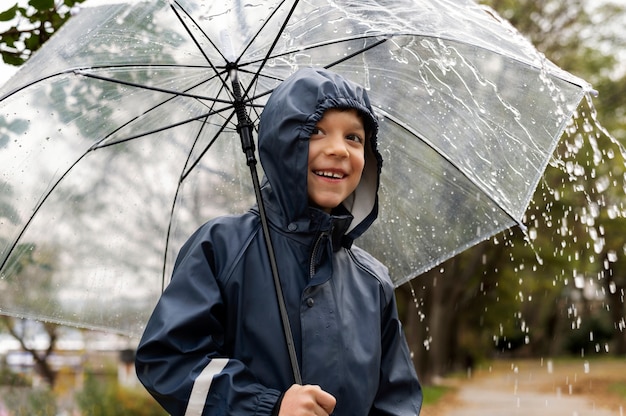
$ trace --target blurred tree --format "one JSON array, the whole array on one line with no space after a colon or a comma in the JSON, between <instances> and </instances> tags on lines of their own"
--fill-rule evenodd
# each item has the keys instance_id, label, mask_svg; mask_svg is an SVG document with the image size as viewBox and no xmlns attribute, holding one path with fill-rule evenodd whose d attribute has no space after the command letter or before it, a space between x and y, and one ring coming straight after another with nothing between
<instances>
[{"instance_id":1,"label":"blurred tree","mask_svg":"<svg viewBox=\"0 0 626 416\"><path fill-rule=\"evenodd\" d=\"M115 163L126 168L118 175L84 175L79 186L59 186L55 191L55 196L64 193L65 206L60 207L54 220L57 225L64 218L70 218L72 237L60 236L47 229L37 229L36 221L29 221L29 215L42 216L40 212L33 213L32 207L19 206L28 198L16 199L11 195L19 192L0 178L0 221L7 219L16 227L0 227L0 262L20 255L11 244L19 233L20 227L27 225L29 234L21 237L32 243L36 252L55 238L60 239L59 246L66 251L56 251L61 258L54 278L60 287L85 284L86 279L77 279L74 258L86 263L96 256L112 258L116 267L122 265L136 270L139 276L157 276L163 267L163 244L166 224L162 218L173 202L166 198L157 199L164 182L155 181L154 172L147 169L130 172L122 160L126 158L146 160L154 156L147 154L146 147L131 143L117 147L115 152L102 151L98 159L89 165L90 172L115 170ZM38 111L46 111L48 122L62 126L71 122L81 130L86 138L93 139L95 130L115 117L130 117L128 112L103 104L105 97L129 95L125 85L87 79L80 82L52 83L46 94L53 98L37 100ZM18 16L30 13L35 20L35 6L42 7L40 17L48 18L46 13L55 13L69 19L69 7L77 5L82 0L51 3L53 9L42 10L46 2L32 0L27 8L20 8L17 4L2 15L14 22L14 28L0 35L0 45L13 42L12 33L21 30ZM100 190L115 188L126 191L136 188L135 196L144 204L134 204L138 219L137 229L131 229L130 221L123 221L121 216L104 210L103 201L110 196ZM80 320L87 316L102 319L102 310L88 310L93 304L65 303L58 309L84 308L79 311L72 310L64 315L58 310L43 315L42 303L29 305L28 309L13 301L12 306L22 311L26 309L33 316L70 323L72 318L60 319L70 316ZM0 117L0 149L22 140L29 123L19 113ZM118 320L134 325L136 321L124 318L134 312L148 313L150 306L137 301L136 293L125 291L115 300L115 304L106 304L107 310L116 310ZM109 240L83 237L97 227L119 230L120 235L136 235L136 252L113 253L118 247ZM142 20L146 34L154 35L155 31L165 38L174 38L171 28L153 24L155 20L148 16ZM140 82L152 77L152 70L146 68L118 76L129 82ZM167 49L154 45L150 50L150 57L157 61L168 61ZM99 56L105 59L107 53L119 55L117 51L102 48L102 43L92 41L85 46L95 51L100 49ZM173 156L170 175L162 175L176 184L181 167L175 165ZM60 142L64 133L60 127L45 140ZM40 43L33 43L33 49L26 43L24 59L29 58ZM120 200L116 213L129 209L129 200ZM146 282L145 287L153 286L155 293L161 289L160 284ZM71 144L63 137L70 148L82 149L84 143ZM149 258L156 261L137 264L137 259ZM181 153L184 148L183 140L173 137L172 142L181 142ZM50 203L45 210L48 216L55 205ZM171 41L181 44L184 40L176 38ZM63 19L57 16L54 21L60 24ZM48 27L42 21L36 27ZM53 100L54 106L43 108ZM43 235L46 244L39 244ZM62 235L61 226L56 229ZM146 252L157 252L150 256ZM146 272L150 267L154 273ZM63 257L64 252L72 253Z\"/></svg>"},{"instance_id":2,"label":"blurred tree","mask_svg":"<svg viewBox=\"0 0 626 416\"><path fill-rule=\"evenodd\" d=\"M55 287L52 283L52 277L55 268L56 254L53 250L45 249L35 252L33 244L25 244L17 247L16 251L22 255L17 256L6 266L17 271L9 277L2 279L0 286L0 304L4 308L9 308L17 297L21 298L21 303L25 305L32 304L46 304L49 308L54 309L56 304L54 300ZM39 350L28 341L29 335L27 331L19 330L25 326L19 324L21 320L0 314L0 325L19 342L22 349L32 355L35 365L35 370L50 387L54 386L56 375L49 361L51 355L55 349L59 325L51 323L43 323L42 326L49 339L48 346L43 350Z\"/></svg>"},{"instance_id":3,"label":"blurred tree","mask_svg":"<svg viewBox=\"0 0 626 416\"><path fill-rule=\"evenodd\" d=\"M148 394L144 389L137 390L124 388L115 381L107 379L106 375L101 378L97 377L92 370L86 370L84 385L82 391L78 392L76 399L78 405L85 415L96 416L122 415L129 416L160 416L167 414Z\"/></svg>"},{"instance_id":4,"label":"blurred tree","mask_svg":"<svg viewBox=\"0 0 626 416\"><path fill-rule=\"evenodd\" d=\"M25 7L22 2L18 1L10 7L0 12L0 22L5 22L9 27L0 33L0 53L4 62L11 65L21 65L30 57L32 53L41 47L45 41L65 23L71 16L73 8L85 0L29 0Z\"/></svg>"}]
</instances>

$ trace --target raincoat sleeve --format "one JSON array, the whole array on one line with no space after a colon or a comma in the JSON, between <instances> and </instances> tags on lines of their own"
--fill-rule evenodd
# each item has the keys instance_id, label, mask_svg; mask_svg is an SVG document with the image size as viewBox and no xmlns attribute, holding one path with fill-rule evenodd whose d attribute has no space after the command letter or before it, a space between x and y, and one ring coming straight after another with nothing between
<instances>
[{"instance_id":1,"label":"raincoat sleeve","mask_svg":"<svg viewBox=\"0 0 626 416\"><path fill-rule=\"evenodd\" d=\"M423 398L421 388L411 359L401 323L398 317L395 298L392 293L390 302L383 308L382 347L382 357L380 375L380 383L374 404L370 412L370 416L394 415L399 416L419 415Z\"/></svg>"},{"instance_id":2,"label":"raincoat sleeve","mask_svg":"<svg viewBox=\"0 0 626 416\"><path fill-rule=\"evenodd\" d=\"M163 293L148 322L136 353L136 371L141 382L159 403L172 415L270 415L282 392L262 386L241 361L230 358L224 350L224 306L213 268L214 256L211 244L197 236L191 238L181 250L175 266L171 282Z\"/></svg>"}]
</instances>

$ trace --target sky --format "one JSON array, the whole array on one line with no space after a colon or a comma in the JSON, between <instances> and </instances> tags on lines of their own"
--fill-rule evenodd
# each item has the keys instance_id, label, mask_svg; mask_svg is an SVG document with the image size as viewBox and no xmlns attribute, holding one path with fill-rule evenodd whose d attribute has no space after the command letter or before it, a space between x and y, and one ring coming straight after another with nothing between
<instances>
[{"instance_id":1,"label":"sky","mask_svg":"<svg viewBox=\"0 0 626 416\"><path fill-rule=\"evenodd\" d=\"M0 84L4 85L3 84L17 71L18 67L13 66L5 64L3 62L1 63L0 64Z\"/></svg>"}]
</instances>

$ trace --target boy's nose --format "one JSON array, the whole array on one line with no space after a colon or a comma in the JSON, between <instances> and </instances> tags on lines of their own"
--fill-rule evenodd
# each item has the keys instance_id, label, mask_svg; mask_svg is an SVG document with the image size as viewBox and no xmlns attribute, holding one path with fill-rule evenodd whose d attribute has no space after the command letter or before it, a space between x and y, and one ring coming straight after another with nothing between
<instances>
[{"instance_id":1,"label":"boy's nose","mask_svg":"<svg viewBox=\"0 0 626 416\"><path fill-rule=\"evenodd\" d=\"M339 157L349 157L349 151L346 143L342 135L338 134L334 134L327 136L328 142L326 147L326 151L328 155Z\"/></svg>"}]
</instances>

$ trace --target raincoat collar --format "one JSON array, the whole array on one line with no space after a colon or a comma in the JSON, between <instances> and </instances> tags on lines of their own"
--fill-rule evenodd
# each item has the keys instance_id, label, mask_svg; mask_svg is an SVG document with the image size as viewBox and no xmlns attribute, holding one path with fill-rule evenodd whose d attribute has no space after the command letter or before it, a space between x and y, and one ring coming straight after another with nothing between
<instances>
[{"instance_id":1,"label":"raincoat collar","mask_svg":"<svg viewBox=\"0 0 626 416\"><path fill-rule=\"evenodd\" d=\"M261 115L259 127L259 156L265 175L263 182L264 193L269 209L279 217L280 227L289 231L321 229L332 230L334 250L340 246L349 247L356 238L366 231L378 215L378 192L382 159L377 149L377 135L378 125L365 89L335 73L322 69L305 68L298 71L278 86L271 95ZM367 135L364 172L357 188L331 215L309 206L307 187L308 155L309 137L325 111L331 108L355 108L363 115Z\"/></svg>"}]
</instances>

